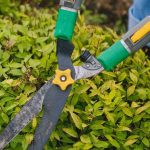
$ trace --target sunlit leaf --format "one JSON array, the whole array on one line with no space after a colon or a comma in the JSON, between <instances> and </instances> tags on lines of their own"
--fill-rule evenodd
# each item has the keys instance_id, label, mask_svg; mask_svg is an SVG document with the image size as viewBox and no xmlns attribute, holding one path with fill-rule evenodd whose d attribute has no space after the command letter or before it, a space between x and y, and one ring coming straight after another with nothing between
<instances>
[{"instance_id":1,"label":"sunlit leaf","mask_svg":"<svg viewBox=\"0 0 150 150\"><path fill-rule=\"evenodd\" d=\"M77 128L82 129L82 122L79 116L72 112L70 113L75 125L76 125Z\"/></svg>"},{"instance_id":2,"label":"sunlit leaf","mask_svg":"<svg viewBox=\"0 0 150 150\"><path fill-rule=\"evenodd\" d=\"M135 85L130 86L127 90L127 96L131 96L135 91Z\"/></svg>"},{"instance_id":3,"label":"sunlit leaf","mask_svg":"<svg viewBox=\"0 0 150 150\"><path fill-rule=\"evenodd\" d=\"M137 115L144 111L150 107L150 102L147 102L145 105L137 109L135 113Z\"/></svg>"},{"instance_id":4,"label":"sunlit leaf","mask_svg":"<svg viewBox=\"0 0 150 150\"><path fill-rule=\"evenodd\" d=\"M131 140L127 140L124 145L125 146L129 146L136 142L138 140L136 139L129 139Z\"/></svg>"},{"instance_id":5,"label":"sunlit leaf","mask_svg":"<svg viewBox=\"0 0 150 150\"><path fill-rule=\"evenodd\" d=\"M78 138L78 135L76 131L71 128L63 128L63 131L67 133L69 135L76 138L77 136Z\"/></svg>"}]
</instances>

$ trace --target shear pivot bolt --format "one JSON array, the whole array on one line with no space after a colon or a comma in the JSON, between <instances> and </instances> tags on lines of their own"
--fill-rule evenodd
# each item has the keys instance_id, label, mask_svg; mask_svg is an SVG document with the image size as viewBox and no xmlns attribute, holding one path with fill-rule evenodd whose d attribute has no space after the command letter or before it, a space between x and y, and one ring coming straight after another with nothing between
<instances>
[{"instance_id":1,"label":"shear pivot bolt","mask_svg":"<svg viewBox=\"0 0 150 150\"><path fill-rule=\"evenodd\" d=\"M61 76L60 80L63 82L65 82L67 80L66 76Z\"/></svg>"},{"instance_id":2,"label":"shear pivot bolt","mask_svg":"<svg viewBox=\"0 0 150 150\"><path fill-rule=\"evenodd\" d=\"M61 70L56 70L56 74L54 80L52 82L53 84L57 85L62 89L60 90L64 90L63 91L67 89L68 86L74 83L74 81L71 76L71 71L72 70L68 69L63 71Z\"/></svg>"}]
</instances>

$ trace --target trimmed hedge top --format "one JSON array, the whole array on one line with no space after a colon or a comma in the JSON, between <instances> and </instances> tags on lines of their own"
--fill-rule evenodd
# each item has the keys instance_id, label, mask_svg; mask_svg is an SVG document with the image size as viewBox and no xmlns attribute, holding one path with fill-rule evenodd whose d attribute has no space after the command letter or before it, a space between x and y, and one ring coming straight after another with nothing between
<instances>
[{"instance_id":1,"label":"trimmed hedge top","mask_svg":"<svg viewBox=\"0 0 150 150\"><path fill-rule=\"evenodd\" d=\"M90 79L81 80L74 84L72 91L67 101L67 103L61 115L56 128L45 147L46 150L52 150L56 149L63 150L84 150L121 149L128 150L132 149L137 150L148 150L150 147L150 92L150 62L141 50L132 57L123 62L112 72L104 72ZM0 19L0 131L2 131L21 108L47 80L51 78L57 66L56 49L56 41L53 36L53 32L55 27L56 14L57 14L55 10L38 10L27 5L23 5L16 8L6 16L1 14ZM111 29L92 26L87 26L84 22L84 16L79 16L74 38L73 41L75 48L72 58L74 65L78 65L81 63L78 58L83 50L89 49L91 53L97 56L116 41L118 37ZM6 150L26 150L28 146L32 141L35 129L42 115L42 111L37 118L34 118L32 122L7 146Z\"/></svg>"}]
</instances>

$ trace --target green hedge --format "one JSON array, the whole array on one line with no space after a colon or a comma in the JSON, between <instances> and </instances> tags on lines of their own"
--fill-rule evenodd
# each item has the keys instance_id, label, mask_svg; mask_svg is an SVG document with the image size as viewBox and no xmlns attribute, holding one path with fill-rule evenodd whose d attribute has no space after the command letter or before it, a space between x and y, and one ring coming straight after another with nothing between
<instances>
[{"instance_id":1,"label":"green hedge","mask_svg":"<svg viewBox=\"0 0 150 150\"><path fill-rule=\"evenodd\" d=\"M57 149L62 150L80 150L84 149L99 150L106 149L111 150L115 149L128 150L148 150L150 147L150 92L150 62L142 51L140 51L133 56L129 58L118 66L113 72L104 72L90 79L81 80L74 84L72 91L67 101L67 103L61 115L56 128L45 147L46 150L53 150ZM21 108L45 82L51 78L57 66L56 51L56 41L53 36L53 32L55 27L56 14L57 14L55 10L39 10L32 8L28 5L21 6L10 16L1 15L0 18L0 131L2 131ZM87 26L83 16L80 16L77 25L75 35L73 41L75 48L72 59L75 65L81 64L78 58L83 50L89 49L92 54L97 55L114 43L119 38L111 29L92 26ZM42 111L37 118L34 118L32 122L7 146L6 150L26 150L33 138L34 132L42 115Z\"/></svg>"}]
</instances>

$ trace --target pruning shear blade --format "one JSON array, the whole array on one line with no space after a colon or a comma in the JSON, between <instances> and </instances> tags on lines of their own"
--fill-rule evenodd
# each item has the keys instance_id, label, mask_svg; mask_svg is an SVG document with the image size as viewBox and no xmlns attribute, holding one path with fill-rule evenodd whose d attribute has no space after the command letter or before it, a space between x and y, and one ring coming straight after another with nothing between
<instances>
[{"instance_id":1,"label":"pruning shear blade","mask_svg":"<svg viewBox=\"0 0 150 150\"><path fill-rule=\"evenodd\" d=\"M12 120L0 136L0 150L4 148L14 137L18 135L21 130L42 110L43 103L44 107L49 111L45 113L45 116L41 122L41 125L39 126L37 131L35 135L36 135L36 141L34 141L29 150L37 148L36 149L36 150L43 146L44 145L47 138L51 132L57 121L60 113L64 106L71 89L71 87L70 87L65 91L64 92L60 90L58 86L52 84L52 79L45 84L41 88L30 101L25 104L21 110ZM86 60L82 66L71 66L74 68L72 68L75 72L75 76L73 77L75 81L80 80L78 79L88 78L98 74L99 73L104 70L104 69L100 63L98 62L96 58L91 55L90 56L87 60ZM42 137L43 142L40 142L43 144L39 144L38 139L41 139ZM48 134L44 133L46 127L47 130L48 129L47 133ZM45 137L42 135L45 134ZM70 59L69 56L68 59ZM54 115L55 117L52 116Z\"/></svg>"},{"instance_id":2,"label":"pruning shear blade","mask_svg":"<svg viewBox=\"0 0 150 150\"><path fill-rule=\"evenodd\" d=\"M4 148L13 138L17 136L26 125L42 110L42 106L45 94L48 89L50 89L51 85L51 81L48 81L31 99L30 101L26 103L18 114L14 117L10 123L3 132L0 136L0 150Z\"/></svg>"}]
</instances>

